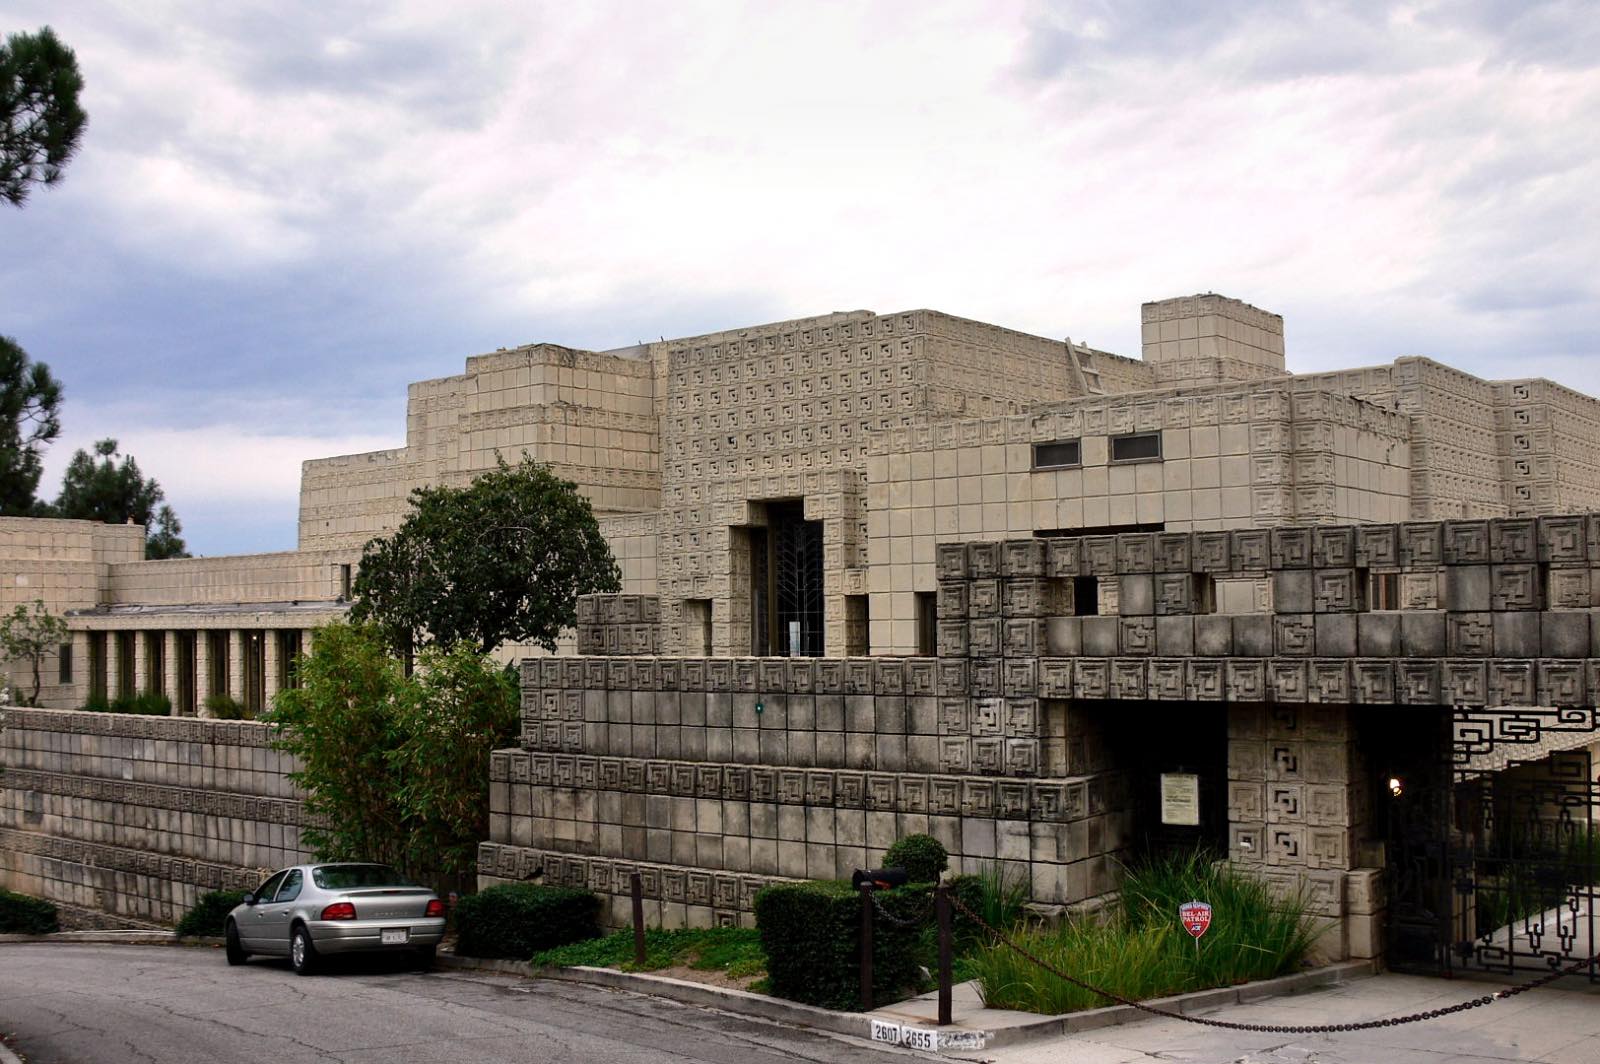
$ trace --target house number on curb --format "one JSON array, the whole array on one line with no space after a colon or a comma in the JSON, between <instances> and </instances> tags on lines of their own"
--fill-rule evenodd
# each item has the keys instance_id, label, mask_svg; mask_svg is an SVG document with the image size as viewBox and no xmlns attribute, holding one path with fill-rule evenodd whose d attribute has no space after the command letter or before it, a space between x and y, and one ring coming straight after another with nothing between
<instances>
[{"instance_id":1,"label":"house number on curb","mask_svg":"<svg viewBox=\"0 0 1600 1064\"><path fill-rule=\"evenodd\" d=\"M887 1044L932 1051L951 1050L975 1050L983 1048L988 1039L988 1033L979 1031L941 1031L936 1029L873 1019L871 1023L871 1040Z\"/></svg>"}]
</instances>

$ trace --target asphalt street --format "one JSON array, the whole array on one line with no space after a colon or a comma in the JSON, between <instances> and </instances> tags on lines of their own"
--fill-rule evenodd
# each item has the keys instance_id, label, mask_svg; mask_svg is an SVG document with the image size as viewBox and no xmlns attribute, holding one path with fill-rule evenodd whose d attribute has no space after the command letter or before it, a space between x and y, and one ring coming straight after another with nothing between
<instances>
[{"instance_id":1,"label":"asphalt street","mask_svg":"<svg viewBox=\"0 0 1600 1064\"><path fill-rule=\"evenodd\" d=\"M243 968L228 968L219 950L166 947L19 944L0 946L0 1027L31 1064L110 1064L117 1061L169 1064L239 1064L453 1062L658 1062L882 1064L911 1057L828 1036L631 994L553 981L527 981L462 973L415 973L383 960L348 963L332 974L298 978L281 961L253 960Z\"/></svg>"}]
</instances>

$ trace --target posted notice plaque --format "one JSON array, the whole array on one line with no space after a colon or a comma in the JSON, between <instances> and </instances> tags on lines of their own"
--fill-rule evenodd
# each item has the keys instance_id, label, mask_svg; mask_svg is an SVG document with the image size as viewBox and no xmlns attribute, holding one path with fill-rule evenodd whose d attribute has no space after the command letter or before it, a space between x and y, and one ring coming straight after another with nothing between
<instances>
[{"instance_id":1,"label":"posted notice plaque","mask_svg":"<svg viewBox=\"0 0 1600 1064\"><path fill-rule=\"evenodd\" d=\"M1200 826L1199 776L1195 774L1183 773L1163 773L1160 778L1162 824L1177 826Z\"/></svg>"}]
</instances>

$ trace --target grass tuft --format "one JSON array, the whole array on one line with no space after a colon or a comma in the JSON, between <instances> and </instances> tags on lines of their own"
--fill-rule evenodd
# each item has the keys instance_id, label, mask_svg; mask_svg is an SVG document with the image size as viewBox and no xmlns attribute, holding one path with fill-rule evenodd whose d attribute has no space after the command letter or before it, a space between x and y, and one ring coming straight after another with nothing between
<instances>
[{"instance_id":1,"label":"grass tuft","mask_svg":"<svg viewBox=\"0 0 1600 1064\"><path fill-rule=\"evenodd\" d=\"M570 944L535 954L532 959L535 965L554 967L584 966L617 968L626 971L650 971L679 966L705 971L720 971L732 978L746 978L764 974L767 960L761 948L758 934L754 929L717 927L700 929L646 930L646 962L642 966L634 963L634 944L632 930L619 931L604 937Z\"/></svg>"},{"instance_id":2,"label":"grass tuft","mask_svg":"<svg viewBox=\"0 0 1600 1064\"><path fill-rule=\"evenodd\" d=\"M1155 859L1128 872L1120 902L1108 921L1072 920L1055 929L1014 929L1019 944L1062 970L1123 997L1139 1000L1274 977L1298 968L1316 937L1306 920L1304 897L1279 898L1265 882L1199 852ZM979 981L984 1000L993 1007L1056 1014L1107 1005L1109 1000L1054 976L997 943L980 947L969 954L967 967ZM1207 901L1213 905L1213 922L1198 946L1178 924L1178 905L1191 900Z\"/></svg>"}]
</instances>

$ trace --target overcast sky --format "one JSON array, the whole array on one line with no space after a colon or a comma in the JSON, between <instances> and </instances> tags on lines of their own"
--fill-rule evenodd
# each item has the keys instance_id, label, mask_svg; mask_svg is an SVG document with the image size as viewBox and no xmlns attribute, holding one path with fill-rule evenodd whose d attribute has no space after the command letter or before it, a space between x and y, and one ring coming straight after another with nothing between
<instances>
[{"instance_id":1,"label":"overcast sky","mask_svg":"<svg viewBox=\"0 0 1600 1064\"><path fill-rule=\"evenodd\" d=\"M300 460L403 443L405 384L460 371L466 355L541 339L595 349L840 309L929 307L1137 356L1140 302L1212 289L1285 315L1291 370L1326 369L1425 354L1490 377L1545 375L1595 393L1600 384L1600 16L1586 3L1154 3L581 3L7 2L0 33L52 25L78 53L91 125L64 182L0 213L0 325L65 383L64 427L42 489L52 497L71 449L112 434L164 485L196 554L293 548Z\"/></svg>"}]
</instances>

